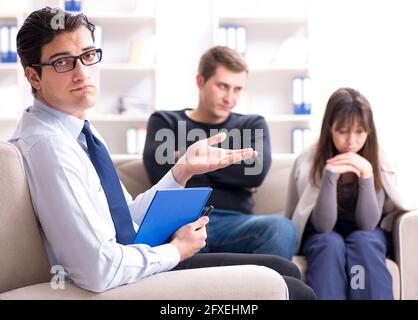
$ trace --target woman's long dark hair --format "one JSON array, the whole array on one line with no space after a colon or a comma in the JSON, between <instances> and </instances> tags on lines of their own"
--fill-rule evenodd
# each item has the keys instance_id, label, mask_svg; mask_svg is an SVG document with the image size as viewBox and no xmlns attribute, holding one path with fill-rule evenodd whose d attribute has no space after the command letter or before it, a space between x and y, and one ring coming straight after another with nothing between
<instances>
[{"instance_id":1,"label":"woman's long dark hair","mask_svg":"<svg viewBox=\"0 0 418 320\"><path fill-rule=\"evenodd\" d=\"M351 128L356 123L363 127L368 134L365 144L358 153L370 162L373 168L375 188L378 192L382 187L382 183L380 171L379 153L379 149L376 131L371 108L367 99L359 92L351 88L340 88L332 94L328 101L323 120L319 140L317 144L312 168L310 174L310 180L314 185L318 185L318 180L322 175L327 160L337 155L338 151L335 147L332 138L332 129L334 125L337 130L342 127Z\"/></svg>"}]
</instances>

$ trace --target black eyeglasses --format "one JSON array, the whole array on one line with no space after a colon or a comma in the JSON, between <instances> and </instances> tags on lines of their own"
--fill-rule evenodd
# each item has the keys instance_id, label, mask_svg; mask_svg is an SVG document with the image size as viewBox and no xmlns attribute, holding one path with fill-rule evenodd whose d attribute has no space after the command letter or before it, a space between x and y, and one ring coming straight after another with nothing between
<instances>
[{"instance_id":1,"label":"black eyeglasses","mask_svg":"<svg viewBox=\"0 0 418 320\"><path fill-rule=\"evenodd\" d=\"M49 63L32 64L29 66L36 67L53 66L57 73L62 73L70 71L75 68L77 59L79 59L83 65L90 66L100 62L102 58L102 49L93 49L88 51L87 51L78 56L70 56L62 57Z\"/></svg>"}]
</instances>

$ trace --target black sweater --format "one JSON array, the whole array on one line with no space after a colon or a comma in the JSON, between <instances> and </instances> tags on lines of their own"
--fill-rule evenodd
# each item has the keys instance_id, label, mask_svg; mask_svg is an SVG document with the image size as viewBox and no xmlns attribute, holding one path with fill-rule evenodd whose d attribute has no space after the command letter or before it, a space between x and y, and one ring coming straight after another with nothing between
<instances>
[{"instance_id":1,"label":"black sweater","mask_svg":"<svg viewBox=\"0 0 418 320\"><path fill-rule=\"evenodd\" d=\"M268 128L266 122L262 116L256 115L244 115L233 113L221 124L208 124L194 121L185 116L186 109L177 111L160 111L152 114L148 122L147 135L143 156L144 165L149 178L152 184L157 183L174 165L174 152L180 149L180 156L195 141L214 135L221 130L227 131L228 136L224 143L218 146L231 149L238 149L252 146L258 152L258 156L251 164L241 163L201 175L195 175L188 182L186 187L199 187L208 186L212 187L213 191L208 203L219 209L239 211L245 213L252 213L254 203L251 192L246 189L260 186L271 166L271 149ZM194 129L198 129L202 135L198 138L193 134L193 141L187 141L187 133ZM164 150L164 156L169 159L169 163L159 164L156 159L156 153L160 156ZM157 131L161 137L156 139ZM198 131L192 131L199 136ZM243 129L247 129L245 134Z\"/></svg>"}]
</instances>

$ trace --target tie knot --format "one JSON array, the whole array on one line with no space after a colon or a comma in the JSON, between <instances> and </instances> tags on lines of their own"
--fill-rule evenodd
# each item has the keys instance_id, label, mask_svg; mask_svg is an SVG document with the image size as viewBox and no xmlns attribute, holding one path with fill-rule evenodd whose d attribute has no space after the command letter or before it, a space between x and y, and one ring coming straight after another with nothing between
<instances>
[{"instance_id":1,"label":"tie knot","mask_svg":"<svg viewBox=\"0 0 418 320\"><path fill-rule=\"evenodd\" d=\"M89 136L92 135L92 134L89 123L86 119L84 122L84 123L82 131L86 136L89 135Z\"/></svg>"}]
</instances>

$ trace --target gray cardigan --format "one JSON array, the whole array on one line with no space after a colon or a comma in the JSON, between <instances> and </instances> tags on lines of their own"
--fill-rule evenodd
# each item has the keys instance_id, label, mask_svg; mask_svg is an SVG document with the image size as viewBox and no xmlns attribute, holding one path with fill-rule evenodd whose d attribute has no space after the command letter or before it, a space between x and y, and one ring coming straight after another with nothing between
<instances>
[{"instance_id":1,"label":"gray cardigan","mask_svg":"<svg viewBox=\"0 0 418 320\"><path fill-rule=\"evenodd\" d=\"M297 157L294 163L290 174L286 206L285 212L292 220L296 227L298 234L298 243L297 252L299 250L304 229L317 200L320 189L311 183L309 177L316 146L315 144ZM391 232L393 223L396 215L404 212L414 210L414 206L407 204L401 196L396 188L396 175L393 167L390 163L388 158L380 148L380 161L382 181L385 194L385 199L383 209L383 218L380 226L385 230ZM319 180L319 185L322 183Z\"/></svg>"}]
</instances>

